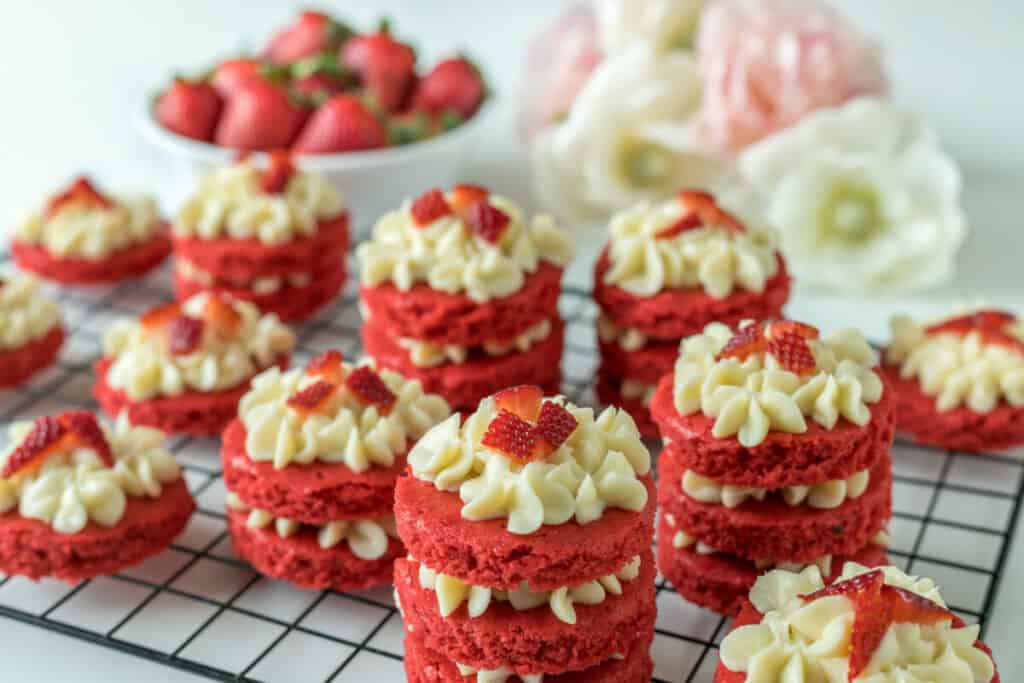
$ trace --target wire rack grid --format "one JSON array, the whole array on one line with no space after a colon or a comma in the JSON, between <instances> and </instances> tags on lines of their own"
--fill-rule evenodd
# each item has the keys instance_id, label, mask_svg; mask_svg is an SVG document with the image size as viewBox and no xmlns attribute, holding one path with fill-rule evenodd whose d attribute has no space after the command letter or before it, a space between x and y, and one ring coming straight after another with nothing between
<instances>
[{"instance_id":1,"label":"wire rack grid","mask_svg":"<svg viewBox=\"0 0 1024 683\"><path fill-rule=\"evenodd\" d=\"M403 627L388 587L355 593L305 591L259 576L233 553L224 518L225 494L215 439L175 438L170 443L199 507L187 529L167 551L123 573L70 586L52 579L34 583L19 577L0 577L0 615L217 680L357 683L372 679L387 683L403 682ZM953 608L965 619L987 625L1017 523L1024 489L1024 456L969 456L898 443L894 448L894 516L890 525L892 562L912 572L935 577ZM116 317L135 316L172 296L168 267L145 280L107 288L50 290L61 304L69 336L58 363L16 392L0 393L0 430L12 421L76 407L93 409L91 364L99 356L102 333ZM686 603L659 577L657 594L659 612L653 650L656 683L710 682L717 664L717 647L728 628L728 619ZM567 326L563 392L579 403L596 405L593 383L597 361L594 328L596 309L585 290L568 289L559 305ZM328 348L339 348L350 358L360 354L359 323L353 286L332 308L298 329L297 364ZM6 254L0 254L0 272L13 270Z\"/></svg>"}]
</instances>

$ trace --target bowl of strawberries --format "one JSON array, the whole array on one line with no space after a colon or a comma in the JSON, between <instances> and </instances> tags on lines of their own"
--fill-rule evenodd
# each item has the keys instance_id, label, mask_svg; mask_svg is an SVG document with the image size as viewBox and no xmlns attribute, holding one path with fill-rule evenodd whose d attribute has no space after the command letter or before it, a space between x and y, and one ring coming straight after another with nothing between
<instances>
[{"instance_id":1,"label":"bowl of strawberries","mask_svg":"<svg viewBox=\"0 0 1024 683\"><path fill-rule=\"evenodd\" d=\"M455 56L421 68L414 50L396 37L385 22L371 32L359 33L326 13L307 11L274 35L259 56L237 56L222 61L195 78L175 77L148 103L137 122L144 137L178 163L190 181L241 154L289 150L303 167L324 174L346 196L357 225L364 228L405 196L417 195L430 186L446 186L459 181L460 167L486 110L488 90L480 70L467 56Z\"/></svg>"}]
</instances>

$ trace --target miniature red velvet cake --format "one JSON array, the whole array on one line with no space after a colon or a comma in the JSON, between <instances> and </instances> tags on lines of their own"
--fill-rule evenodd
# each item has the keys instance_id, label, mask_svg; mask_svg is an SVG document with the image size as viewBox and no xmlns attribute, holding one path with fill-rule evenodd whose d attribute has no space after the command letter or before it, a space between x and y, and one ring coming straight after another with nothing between
<instances>
[{"instance_id":1,"label":"miniature red velvet cake","mask_svg":"<svg viewBox=\"0 0 1024 683\"><path fill-rule=\"evenodd\" d=\"M900 399L897 408L897 428L918 442L968 452L998 451L1024 445L1024 321L1011 313L993 310L979 310L923 326L906 317L899 317L892 322L892 340L885 352L885 370Z\"/></svg>"},{"instance_id":2,"label":"miniature red velvet cake","mask_svg":"<svg viewBox=\"0 0 1024 683\"><path fill-rule=\"evenodd\" d=\"M884 529L891 515L891 456L895 399L876 369L877 356L858 332L847 329L822 338L817 329L791 320L765 323L744 322L737 331L720 323L709 324L702 333L684 338L674 372L661 381L650 408L666 443L659 462L659 501L662 511L658 529L659 566L662 572L685 598L733 616L760 570L771 567L800 568L814 564L828 574L838 571L846 558L872 564L886 562Z\"/></svg>"},{"instance_id":3,"label":"miniature red velvet cake","mask_svg":"<svg viewBox=\"0 0 1024 683\"><path fill-rule=\"evenodd\" d=\"M834 582L826 581L814 566L799 573L774 570L757 579L731 632L722 641L715 683L839 683L907 683L924 682L999 683L1000 678L989 648L979 640L980 627L967 625L947 608L937 586L929 579L909 576L895 567L871 568L848 562Z\"/></svg>"},{"instance_id":4,"label":"miniature red velvet cake","mask_svg":"<svg viewBox=\"0 0 1024 683\"><path fill-rule=\"evenodd\" d=\"M602 401L627 408L645 436L657 436L657 429L650 417L648 405L659 379L671 372L680 338L697 333L713 320L734 326L742 320L779 318L789 295L790 280L771 231L750 230L716 204L714 198L704 192L684 191L671 200L637 205L614 216L610 226L611 239L595 266L594 296L599 306L598 335L602 362L598 380L598 394Z\"/></svg>"},{"instance_id":5,"label":"miniature red velvet cake","mask_svg":"<svg viewBox=\"0 0 1024 683\"><path fill-rule=\"evenodd\" d=\"M104 341L104 357L97 362L94 395L108 415L118 415L125 410L132 423L155 427L169 433L181 432L200 435L219 434L236 415L238 401L247 390L252 377L271 366L286 367L295 341L293 333L272 314L262 315L253 304L219 293L201 293L185 301L156 308L145 314L137 321L121 321L108 332Z\"/></svg>"},{"instance_id":6,"label":"miniature red velvet cake","mask_svg":"<svg viewBox=\"0 0 1024 683\"><path fill-rule=\"evenodd\" d=\"M253 302L264 311L276 313L283 321L295 321L309 318L335 299L345 283L349 217L342 198L321 175L298 169L286 154L273 154L263 170L245 160L210 173L178 212L173 228L177 267L175 279L179 300L201 291L224 291L237 298Z\"/></svg>"},{"instance_id":7,"label":"miniature red velvet cake","mask_svg":"<svg viewBox=\"0 0 1024 683\"><path fill-rule=\"evenodd\" d=\"M113 425L98 421L92 413L79 411L37 418L34 422L16 422L9 427L10 443L0 457L0 572L37 579L50 576L71 582L114 573L166 548L185 527L195 506L175 459L163 446L164 435L158 430L133 426L122 416Z\"/></svg>"},{"instance_id":8,"label":"miniature red velvet cake","mask_svg":"<svg viewBox=\"0 0 1024 683\"><path fill-rule=\"evenodd\" d=\"M564 331L557 309L562 271L574 255L572 241L546 214L528 221L521 210L511 202L476 186L460 185L445 194L436 188L379 219L371 240L357 248L361 269L361 302L366 322L362 332L365 349L382 365L422 381L425 390L443 395L456 410L471 412L483 398L503 388L524 383L538 384L550 393L558 392Z\"/></svg>"},{"instance_id":9,"label":"miniature red velvet cake","mask_svg":"<svg viewBox=\"0 0 1024 683\"><path fill-rule=\"evenodd\" d=\"M20 385L36 373L52 365L57 357L65 337L59 309L56 303L46 298L40 293L38 281L30 276L16 276L8 279L0 276L0 388L12 388Z\"/></svg>"},{"instance_id":10,"label":"miniature red velvet cake","mask_svg":"<svg viewBox=\"0 0 1024 683\"><path fill-rule=\"evenodd\" d=\"M649 652L656 611L654 585L656 570L651 550L655 502L649 455L630 416L614 407L599 415L556 398L544 398L538 386L519 386L485 399L462 424L457 414L431 430L409 452L409 473L397 481L395 512L398 531L410 555L395 562L396 595L406 623L406 669L409 682L428 683L507 680L648 683L653 667Z\"/></svg>"},{"instance_id":11,"label":"miniature red velvet cake","mask_svg":"<svg viewBox=\"0 0 1024 683\"><path fill-rule=\"evenodd\" d=\"M148 196L132 197L116 197L99 192L86 177L78 177L66 190L49 198L43 207L29 215L17 228L12 246L12 255L20 268L34 272L47 279L69 284L93 284L113 282L142 275L159 265L171 252L171 243L166 224L159 215L155 200Z\"/></svg>"}]
</instances>

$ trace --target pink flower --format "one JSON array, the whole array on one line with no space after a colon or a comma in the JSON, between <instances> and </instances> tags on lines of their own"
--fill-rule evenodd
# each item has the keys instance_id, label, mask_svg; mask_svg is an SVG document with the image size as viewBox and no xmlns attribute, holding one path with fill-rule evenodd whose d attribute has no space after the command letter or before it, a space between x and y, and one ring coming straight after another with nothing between
<instances>
[{"instance_id":1,"label":"pink flower","mask_svg":"<svg viewBox=\"0 0 1024 683\"><path fill-rule=\"evenodd\" d=\"M793 124L815 109L837 106L855 97L885 92L887 84L877 44L861 34L833 9L814 0L719 0L708 7L701 20L697 42L698 60L704 87L704 102L701 115L701 130L711 144L721 149L734 151Z\"/></svg>"},{"instance_id":2,"label":"pink flower","mask_svg":"<svg viewBox=\"0 0 1024 683\"><path fill-rule=\"evenodd\" d=\"M583 3L571 6L552 27L535 38L528 47L524 101L520 124L523 136L527 139L534 137L539 131L564 117L581 89L602 58L597 20L591 6Z\"/></svg>"}]
</instances>

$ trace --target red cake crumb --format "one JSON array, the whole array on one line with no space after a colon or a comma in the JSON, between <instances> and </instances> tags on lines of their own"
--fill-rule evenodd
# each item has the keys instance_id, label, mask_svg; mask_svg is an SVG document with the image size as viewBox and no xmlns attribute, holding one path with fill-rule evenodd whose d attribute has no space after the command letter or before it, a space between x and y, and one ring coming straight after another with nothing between
<instances>
[{"instance_id":1,"label":"red cake crumb","mask_svg":"<svg viewBox=\"0 0 1024 683\"><path fill-rule=\"evenodd\" d=\"M646 438L655 439L659 437L658 427L651 417L649 409L642 399L636 398L624 398L621 393L621 380L609 375L602 366L598 374L596 390L599 399L604 405L616 406L625 410L633 419L642 436Z\"/></svg>"},{"instance_id":2,"label":"red cake crumb","mask_svg":"<svg viewBox=\"0 0 1024 683\"><path fill-rule=\"evenodd\" d=\"M668 342L653 342L638 350L628 351L613 342L598 342L602 367L609 376L637 381L655 385L667 374L673 372L679 353L679 340Z\"/></svg>"},{"instance_id":3,"label":"red cake crumb","mask_svg":"<svg viewBox=\"0 0 1024 683\"><path fill-rule=\"evenodd\" d=\"M100 260L57 257L41 246L28 244L16 240L12 243L11 251L17 265L24 270L33 272L47 279L66 284L103 284L141 276L160 265L172 252L172 243L165 227L152 238L144 242L128 246L112 253Z\"/></svg>"},{"instance_id":4,"label":"red cake crumb","mask_svg":"<svg viewBox=\"0 0 1024 683\"><path fill-rule=\"evenodd\" d=\"M45 335L28 343L21 347L0 352L0 388L12 388L20 385L36 373L52 365L55 361L65 338L65 334L61 325L57 324Z\"/></svg>"}]
</instances>

